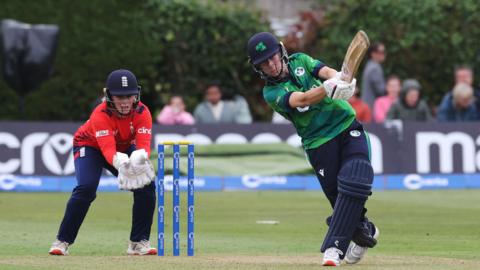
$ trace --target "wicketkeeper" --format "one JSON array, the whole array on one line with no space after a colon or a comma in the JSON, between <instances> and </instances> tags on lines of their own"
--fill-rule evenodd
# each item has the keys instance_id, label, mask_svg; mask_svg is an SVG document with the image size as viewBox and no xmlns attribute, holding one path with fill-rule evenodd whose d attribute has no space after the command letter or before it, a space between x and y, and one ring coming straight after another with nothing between
<instances>
[{"instance_id":1,"label":"wicketkeeper","mask_svg":"<svg viewBox=\"0 0 480 270\"><path fill-rule=\"evenodd\" d=\"M134 199L132 219L132 225L127 253L131 255L152 255L157 254L157 250L149 245L149 239L155 206L155 186L154 182L155 174L152 164L149 160L152 122L150 111L140 100L140 90L135 75L130 71L121 69L113 71L107 78L105 91L105 100L93 110L89 120L78 129L74 135L73 148L75 171L77 183L67 204L65 213L58 232L56 241L52 245L49 251L50 255L67 255L69 246L74 243L78 232L91 204L96 197L96 192L103 168L105 168L118 178L120 189L132 191Z\"/></svg>"},{"instance_id":2,"label":"wicketkeeper","mask_svg":"<svg viewBox=\"0 0 480 270\"><path fill-rule=\"evenodd\" d=\"M361 260L368 248L375 246L379 231L365 216L367 210L364 206L367 199L371 194L371 187L373 180L373 170L370 162L369 139L361 124L355 118L355 112L347 101L354 93L356 80L349 83L340 80L340 73L321 62L303 53L297 53L289 56L284 47L271 33L263 32L254 35L249 39L247 47L249 60L255 70L266 82L263 92L264 98L271 108L293 123L296 129L323 190L333 209L333 215L327 219L329 229L320 250L324 253L323 266L338 266L343 258L348 263L356 263Z\"/></svg>"}]
</instances>

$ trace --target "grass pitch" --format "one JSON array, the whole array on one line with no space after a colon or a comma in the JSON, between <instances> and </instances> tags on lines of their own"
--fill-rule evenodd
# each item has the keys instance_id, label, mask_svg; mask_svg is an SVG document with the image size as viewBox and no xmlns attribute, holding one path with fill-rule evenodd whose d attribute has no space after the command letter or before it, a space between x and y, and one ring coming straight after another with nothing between
<instances>
[{"instance_id":1,"label":"grass pitch","mask_svg":"<svg viewBox=\"0 0 480 270\"><path fill-rule=\"evenodd\" d=\"M331 213L322 192L197 192L196 197L196 256L192 258L186 257L185 222L186 211L182 208L182 257L130 257L125 255L131 222L131 194L127 192L115 193L100 193L90 209L76 242L70 249L70 256L56 257L47 254L50 243L54 240L69 194L65 193L0 193L0 269L178 269L320 269L321 255L318 251L326 229L324 218ZM341 265L353 269L480 269L480 190L376 192L368 202L368 214L381 230L379 244L368 252L367 257L358 265ZM167 254L171 254L171 211L170 206L167 210L166 239ZM275 220L280 222L275 225L257 224L257 220ZM156 244L154 224L152 232L152 239ZM185 206L185 193L182 202ZM169 203L172 197L167 197Z\"/></svg>"}]
</instances>

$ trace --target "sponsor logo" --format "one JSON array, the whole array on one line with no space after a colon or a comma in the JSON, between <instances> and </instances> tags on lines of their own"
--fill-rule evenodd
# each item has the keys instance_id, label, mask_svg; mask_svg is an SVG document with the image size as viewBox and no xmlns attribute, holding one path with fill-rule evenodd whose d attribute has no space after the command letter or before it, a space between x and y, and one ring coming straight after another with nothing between
<instances>
[{"instance_id":1,"label":"sponsor logo","mask_svg":"<svg viewBox=\"0 0 480 270\"><path fill-rule=\"evenodd\" d=\"M194 206L189 206L188 209L188 222L193 222L194 220Z\"/></svg>"},{"instance_id":2,"label":"sponsor logo","mask_svg":"<svg viewBox=\"0 0 480 270\"><path fill-rule=\"evenodd\" d=\"M38 165L36 161L36 157L40 156L45 168L52 173L58 175L66 175L74 172L74 158L71 152L73 136L67 133L57 133L50 136L45 132L37 132L26 135L21 142L12 134L4 132L0 132L0 146L4 145L9 149L20 149L20 158L12 158L4 162L0 161L0 173L7 174L11 174L15 172L19 169L19 174L30 175L35 173L35 170Z\"/></svg>"},{"instance_id":3,"label":"sponsor logo","mask_svg":"<svg viewBox=\"0 0 480 270\"><path fill-rule=\"evenodd\" d=\"M193 250L194 246L194 233L192 232L191 231L188 235L188 241L190 245L190 249L191 247Z\"/></svg>"},{"instance_id":4,"label":"sponsor logo","mask_svg":"<svg viewBox=\"0 0 480 270\"><path fill-rule=\"evenodd\" d=\"M324 176L324 169L323 168L319 170L318 172L323 178Z\"/></svg>"},{"instance_id":5,"label":"sponsor logo","mask_svg":"<svg viewBox=\"0 0 480 270\"><path fill-rule=\"evenodd\" d=\"M28 134L23 137L9 132L0 132L0 174L37 175L70 175L74 173L74 160L71 152L73 137L71 133L63 133L33 132ZM164 133L155 135L153 139L155 145L163 141L170 140L187 140L191 139L198 140L204 144L221 143L221 141L227 138L230 143L245 143L246 141L257 143L257 138L260 143L278 143L279 141L284 141L293 146L297 147L301 146L300 138L295 133L286 138L278 136L264 137L264 133L260 133L250 139L244 135L237 133L222 134L217 140L210 139L208 133L204 134L197 133L193 134ZM372 152L377 154L372 155L372 165L376 173L382 173L382 142L372 134L369 133L372 145ZM116 134L119 130L114 130L112 134ZM480 157L477 162L480 168Z\"/></svg>"},{"instance_id":6,"label":"sponsor logo","mask_svg":"<svg viewBox=\"0 0 480 270\"><path fill-rule=\"evenodd\" d=\"M163 222L164 220L164 214L165 208L163 206L159 206L158 209L158 218L160 222Z\"/></svg>"},{"instance_id":7,"label":"sponsor logo","mask_svg":"<svg viewBox=\"0 0 480 270\"><path fill-rule=\"evenodd\" d=\"M415 174L406 175L403 181L404 185L407 189L414 190L416 190L427 187L446 187L450 184L448 178L436 177L429 178L420 176L421 175Z\"/></svg>"},{"instance_id":8,"label":"sponsor logo","mask_svg":"<svg viewBox=\"0 0 480 270\"><path fill-rule=\"evenodd\" d=\"M42 185L42 181L40 178L28 177L19 177L14 175L8 174L4 175L0 175L0 190L8 191L13 190L17 188L17 186L32 187L39 187Z\"/></svg>"},{"instance_id":9,"label":"sponsor logo","mask_svg":"<svg viewBox=\"0 0 480 270\"><path fill-rule=\"evenodd\" d=\"M431 148L438 148L439 158L439 171L442 173L452 173L453 171L454 155L453 150L454 148L461 150L462 163L462 172L467 173L471 173L475 172L477 168L480 168L480 154L475 152L475 141L469 134L462 132L453 132L446 134L438 132L418 132L416 135L416 149L417 171L420 173L431 173ZM480 144L480 137L477 137L477 145Z\"/></svg>"},{"instance_id":10,"label":"sponsor logo","mask_svg":"<svg viewBox=\"0 0 480 270\"><path fill-rule=\"evenodd\" d=\"M193 196L194 194L194 179L190 179L189 181L188 179L188 195Z\"/></svg>"},{"instance_id":11,"label":"sponsor logo","mask_svg":"<svg viewBox=\"0 0 480 270\"><path fill-rule=\"evenodd\" d=\"M108 136L109 134L109 130L98 130L100 131L96 131L95 134L95 135L97 138L100 137Z\"/></svg>"},{"instance_id":12,"label":"sponsor logo","mask_svg":"<svg viewBox=\"0 0 480 270\"><path fill-rule=\"evenodd\" d=\"M361 132L357 130L351 130L350 133L351 136L354 137L359 137L361 134Z\"/></svg>"},{"instance_id":13,"label":"sponsor logo","mask_svg":"<svg viewBox=\"0 0 480 270\"><path fill-rule=\"evenodd\" d=\"M334 244L338 247L339 245L339 240L335 240Z\"/></svg>"},{"instance_id":14,"label":"sponsor logo","mask_svg":"<svg viewBox=\"0 0 480 270\"><path fill-rule=\"evenodd\" d=\"M151 129L145 128L146 127L142 127L138 129L137 132L139 134L151 134Z\"/></svg>"},{"instance_id":15,"label":"sponsor logo","mask_svg":"<svg viewBox=\"0 0 480 270\"><path fill-rule=\"evenodd\" d=\"M297 67L295 70L295 74L298 76L303 76L305 73L305 69L302 67Z\"/></svg>"},{"instance_id":16,"label":"sponsor logo","mask_svg":"<svg viewBox=\"0 0 480 270\"><path fill-rule=\"evenodd\" d=\"M262 185L283 185L287 184L287 178L283 176L269 176L250 175L246 175L242 176L242 184L248 188L253 188L251 189L257 188Z\"/></svg>"},{"instance_id":17,"label":"sponsor logo","mask_svg":"<svg viewBox=\"0 0 480 270\"><path fill-rule=\"evenodd\" d=\"M170 191L174 190L173 189L173 176L171 175L165 175L164 184L165 190ZM206 186L206 182L205 179L201 178L196 178L195 177L194 182L195 187L202 188ZM184 178L182 178L178 180L178 182L180 189L186 189L188 186L188 179Z\"/></svg>"}]
</instances>

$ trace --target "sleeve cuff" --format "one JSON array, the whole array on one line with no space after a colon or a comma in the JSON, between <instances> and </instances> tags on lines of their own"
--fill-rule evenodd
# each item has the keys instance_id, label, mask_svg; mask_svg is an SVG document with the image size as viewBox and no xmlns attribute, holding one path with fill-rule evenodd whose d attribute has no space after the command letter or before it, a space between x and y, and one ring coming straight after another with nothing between
<instances>
[{"instance_id":1,"label":"sleeve cuff","mask_svg":"<svg viewBox=\"0 0 480 270\"><path fill-rule=\"evenodd\" d=\"M313 70L313 75L315 78L320 79L318 75L319 70L326 66L324 63L318 63Z\"/></svg>"},{"instance_id":2,"label":"sleeve cuff","mask_svg":"<svg viewBox=\"0 0 480 270\"><path fill-rule=\"evenodd\" d=\"M289 103L289 99L291 95L294 92L290 92L286 93L283 97L282 106L285 111L290 113L293 111L293 107L292 109Z\"/></svg>"}]
</instances>

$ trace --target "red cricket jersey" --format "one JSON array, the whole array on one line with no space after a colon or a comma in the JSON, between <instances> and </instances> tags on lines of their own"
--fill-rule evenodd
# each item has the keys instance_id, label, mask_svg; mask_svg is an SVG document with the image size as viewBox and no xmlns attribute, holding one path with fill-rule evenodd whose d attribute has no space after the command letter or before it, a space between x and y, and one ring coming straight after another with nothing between
<instances>
[{"instance_id":1,"label":"red cricket jersey","mask_svg":"<svg viewBox=\"0 0 480 270\"><path fill-rule=\"evenodd\" d=\"M103 102L95 108L90 117L74 134L73 146L89 146L100 150L107 161L111 164L113 163L113 157L117 151L120 152L126 151L132 144L136 144L136 149L145 149L149 155L150 153L152 120L149 109L143 103L139 102L134 112L124 118L119 117L117 113L108 108L106 102Z\"/></svg>"}]
</instances>

